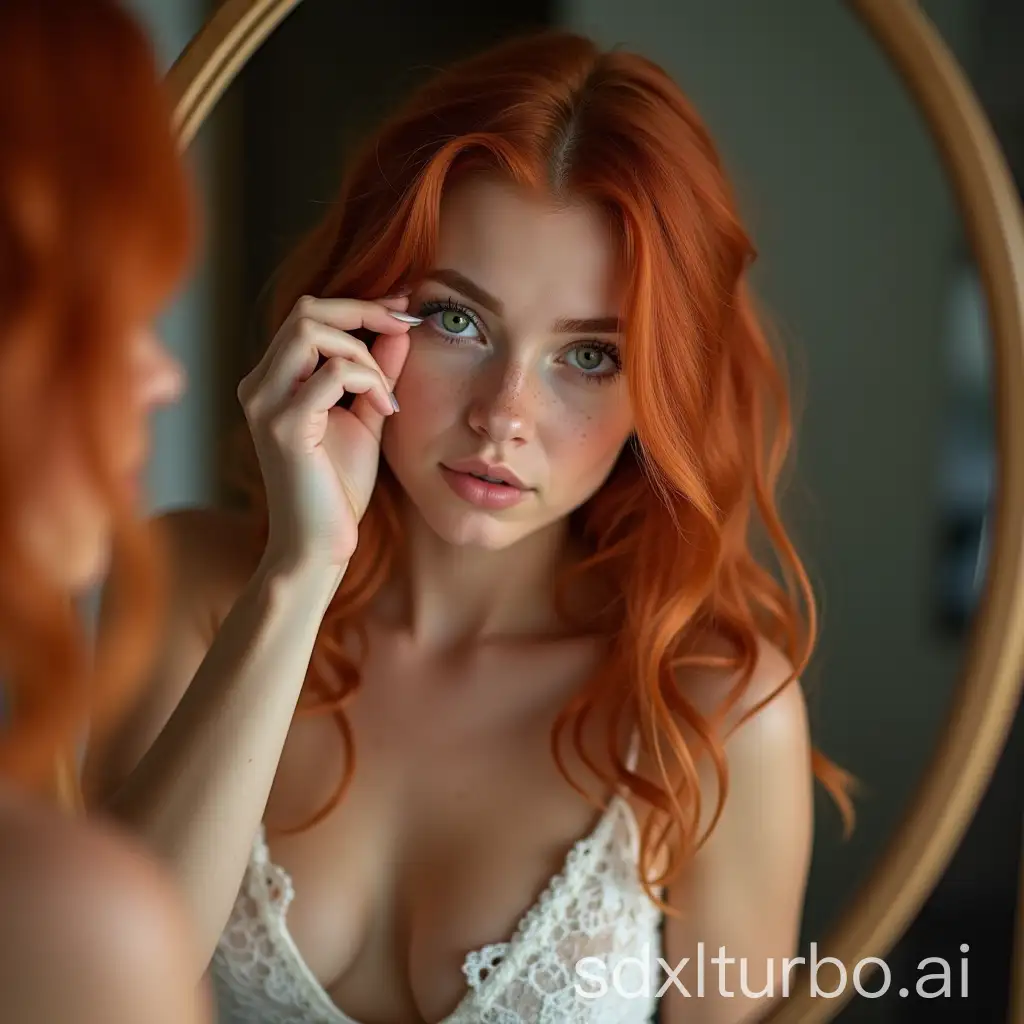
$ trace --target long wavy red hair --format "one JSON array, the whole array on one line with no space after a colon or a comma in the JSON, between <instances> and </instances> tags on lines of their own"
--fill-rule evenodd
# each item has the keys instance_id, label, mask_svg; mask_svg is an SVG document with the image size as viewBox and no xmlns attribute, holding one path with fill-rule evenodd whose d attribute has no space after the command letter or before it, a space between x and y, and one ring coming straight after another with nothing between
<instances>
[{"instance_id":1,"label":"long wavy red hair","mask_svg":"<svg viewBox=\"0 0 1024 1024\"><path fill-rule=\"evenodd\" d=\"M136 424L129 423L130 341L134 331L147 326L185 270L193 239L192 199L171 126L170 111L150 44L137 23L113 0L5 0L0 6L0 672L9 722L0 735L0 776L47 795L74 778L74 752L86 726L101 732L121 708L145 670L161 615L162 559L157 536L143 526L115 464L119 438ZM29 558L19 528L24 496L72 437L80 444L90 479L108 504L114 527L111 591L113 630L103 646L93 652L73 596L52 581Z\"/></svg>"},{"instance_id":2,"label":"long wavy red hair","mask_svg":"<svg viewBox=\"0 0 1024 1024\"><path fill-rule=\"evenodd\" d=\"M274 331L301 295L376 298L416 279L431 267L444 191L464 175L487 170L545 195L591 201L615 219L627 285L625 368L635 416L635 436L603 488L573 515L573 526L590 553L571 575L598 573L619 597L599 618L578 628L603 632L611 641L611 653L584 691L564 709L552 736L552 752L567 778L560 740L568 733L584 763L608 786L622 782L652 807L642 838L642 879L649 887L666 881L699 843L700 795L695 761L701 752L711 755L722 783L716 821L729 789L721 723L701 716L679 687L680 673L697 666L736 673L729 705L741 700L753 676L762 636L782 648L794 669L777 694L805 671L816 640L815 601L807 575L781 521L775 492L792 438L787 384L754 310L746 275L754 255L711 137L694 110L664 71L639 55L601 51L588 39L563 31L516 38L449 68L420 90L370 139L352 165L331 211L281 268L271 318ZM350 755L332 807L350 780L356 759L343 707L359 685L360 674L342 639L359 625L377 590L401 564L402 534L394 477L384 464L349 567L322 625L306 682L304 710L335 715ZM640 723L643 739L663 768L656 781L631 773L623 762L613 723L607 736L611 776L582 748L582 725L601 703ZM815 751L814 770L839 803L848 828L853 818L845 774ZM753 553L755 529L770 542L782 580ZM266 530L265 498L258 483L252 490ZM691 750L680 724L689 726L704 751ZM652 867L664 850L668 866L656 877ZM732 653L712 655L709 640Z\"/></svg>"}]
</instances>

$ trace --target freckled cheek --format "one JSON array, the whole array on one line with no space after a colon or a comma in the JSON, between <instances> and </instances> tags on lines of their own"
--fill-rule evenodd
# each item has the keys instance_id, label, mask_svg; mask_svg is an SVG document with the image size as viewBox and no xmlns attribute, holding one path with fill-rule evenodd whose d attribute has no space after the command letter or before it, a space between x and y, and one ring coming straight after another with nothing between
<instances>
[{"instance_id":1,"label":"freckled cheek","mask_svg":"<svg viewBox=\"0 0 1024 1024\"><path fill-rule=\"evenodd\" d=\"M545 446L550 466L562 480L583 486L594 484L604 477L621 450L630 430L630 421L621 409L604 407L570 409L563 405L560 416L548 422Z\"/></svg>"},{"instance_id":2,"label":"freckled cheek","mask_svg":"<svg viewBox=\"0 0 1024 1024\"><path fill-rule=\"evenodd\" d=\"M632 428L632 422L627 403L620 401L573 403L561 402L558 415L549 418L544 433L544 446L548 464L555 479L559 479L569 489L588 489L598 486L604 478L622 450Z\"/></svg>"}]
</instances>

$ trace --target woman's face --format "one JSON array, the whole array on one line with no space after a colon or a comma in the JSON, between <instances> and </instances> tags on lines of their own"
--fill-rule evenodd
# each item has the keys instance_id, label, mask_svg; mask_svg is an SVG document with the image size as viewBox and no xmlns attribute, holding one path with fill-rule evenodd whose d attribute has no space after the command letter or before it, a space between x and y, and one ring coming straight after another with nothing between
<instances>
[{"instance_id":1,"label":"woman's face","mask_svg":"<svg viewBox=\"0 0 1024 1024\"><path fill-rule=\"evenodd\" d=\"M27 540L34 555L60 587L73 591L81 590L100 580L107 568L113 523L108 505L88 478L83 455L71 438L64 448L54 453L53 459L40 478L39 486L26 501L25 519ZM156 408L176 401L184 387L184 372L150 328L137 329L130 339L130 392L125 396L124 429L119 432L114 456L127 492L137 500L141 495L142 476L149 447L148 415Z\"/></svg>"},{"instance_id":2,"label":"woman's face","mask_svg":"<svg viewBox=\"0 0 1024 1024\"><path fill-rule=\"evenodd\" d=\"M473 178L450 190L442 206L436 266L412 293L409 310L427 321L412 330L410 353L395 390L402 411L387 420L381 444L385 458L413 505L441 538L453 544L501 549L568 515L601 488L632 430L632 415L621 364L620 291L617 286L615 248L609 224L596 209L582 204L558 207L493 178ZM491 484L478 478L485 474L513 486Z\"/></svg>"}]
</instances>

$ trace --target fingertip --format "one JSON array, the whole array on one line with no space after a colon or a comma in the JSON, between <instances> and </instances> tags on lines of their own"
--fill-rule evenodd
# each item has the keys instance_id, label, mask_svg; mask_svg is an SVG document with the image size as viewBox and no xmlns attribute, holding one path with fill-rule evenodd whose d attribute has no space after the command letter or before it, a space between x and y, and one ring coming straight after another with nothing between
<instances>
[{"instance_id":1,"label":"fingertip","mask_svg":"<svg viewBox=\"0 0 1024 1024\"><path fill-rule=\"evenodd\" d=\"M390 399L390 391L386 390L382 391L374 390L371 404L376 412L380 415L385 418L393 414L395 410L392 402Z\"/></svg>"}]
</instances>

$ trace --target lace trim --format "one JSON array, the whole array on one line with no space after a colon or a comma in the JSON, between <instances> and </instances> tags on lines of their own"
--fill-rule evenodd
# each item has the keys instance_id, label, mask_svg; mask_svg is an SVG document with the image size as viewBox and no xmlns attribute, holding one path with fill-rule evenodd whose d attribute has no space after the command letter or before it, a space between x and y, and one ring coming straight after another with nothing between
<instances>
[{"instance_id":1,"label":"lace trim","mask_svg":"<svg viewBox=\"0 0 1024 1024\"><path fill-rule=\"evenodd\" d=\"M567 854L562 869L551 878L532 906L525 912L508 941L489 944L467 955L462 970L471 988L478 990L500 970L499 976L494 983L499 985L502 977L521 965L522 957L509 957L510 950L526 950L536 935L551 907L571 898L585 882L590 873L586 870L600 850L602 841L607 841L606 835L616 823L616 814L624 798L617 795L610 802L606 810L590 833L576 841ZM627 819L633 819L632 810L626 805Z\"/></svg>"},{"instance_id":2,"label":"lace trim","mask_svg":"<svg viewBox=\"0 0 1024 1024\"><path fill-rule=\"evenodd\" d=\"M640 1024L649 1018L655 999L610 994L599 998L580 996L580 976L574 968L585 957L593 957L610 972L624 959L648 965L648 978L655 978L660 947L660 913L644 892L635 873L639 859L639 828L628 800L622 791L613 797L590 833L575 842L564 859L562 869L550 879L538 898L525 912L508 941L488 944L466 955L462 969L468 987L463 999L442 1024ZM357 1024L335 1005L301 956L287 928L286 915L295 893L291 876L271 860L262 824L253 840L251 860L234 909L214 959L214 969L230 1007L222 1008L223 1024ZM636 744L632 742L627 765L635 767Z\"/></svg>"}]
</instances>

